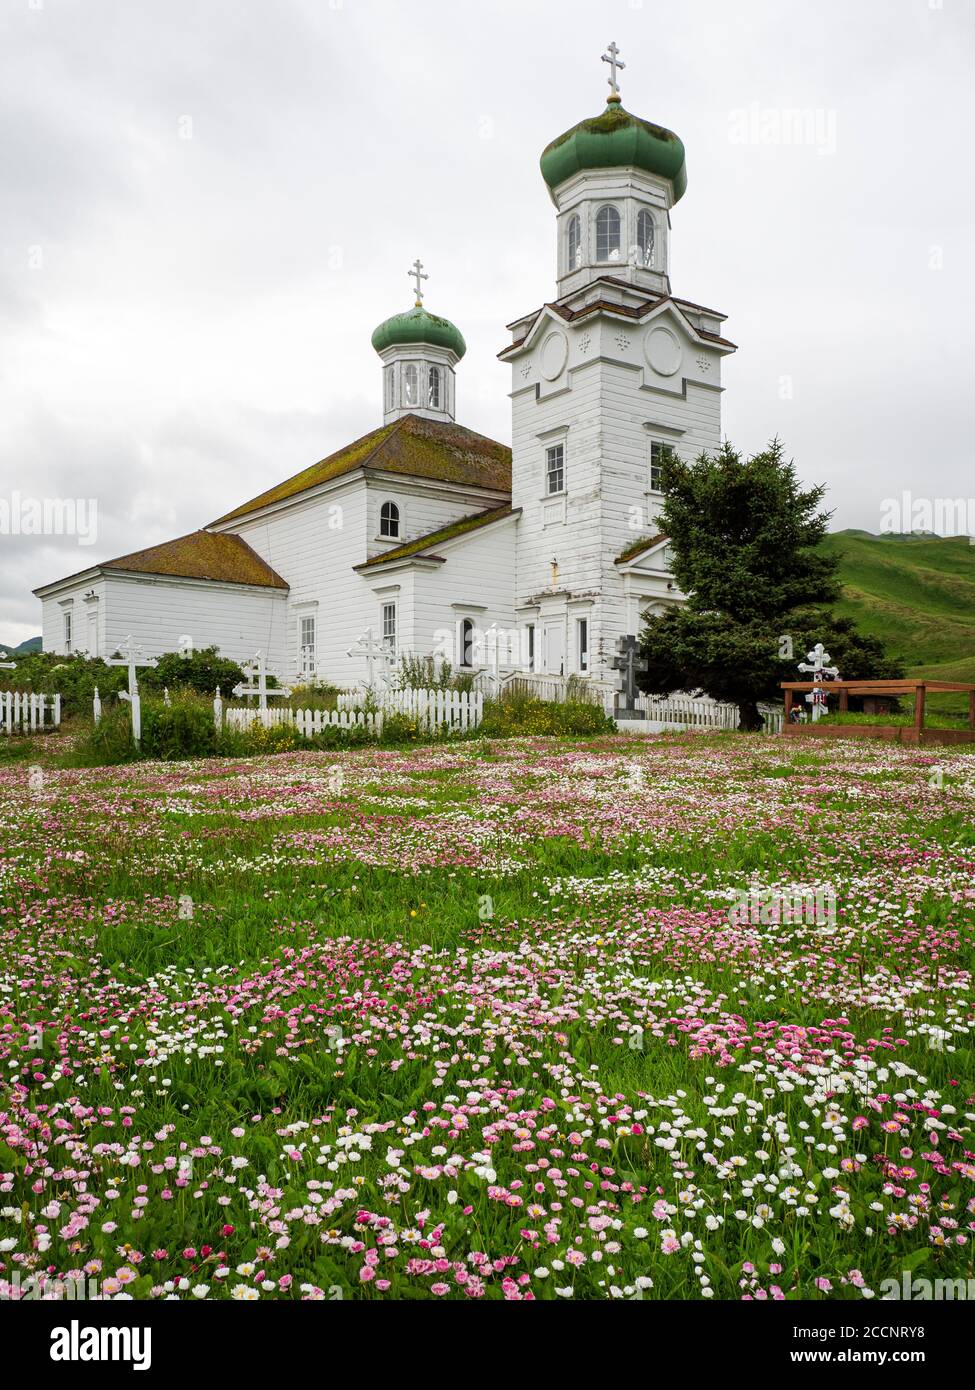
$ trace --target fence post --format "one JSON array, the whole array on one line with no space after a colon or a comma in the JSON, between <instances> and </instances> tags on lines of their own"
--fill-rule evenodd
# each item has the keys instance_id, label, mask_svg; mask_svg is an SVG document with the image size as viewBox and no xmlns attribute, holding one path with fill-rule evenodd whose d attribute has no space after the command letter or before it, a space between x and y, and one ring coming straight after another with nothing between
<instances>
[{"instance_id":1,"label":"fence post","mask_svg":"<svg viewBox=\"0 0 975 1390\"><path fill-rule=\"evenodd\" d=\"M93 719L96 726L100 722L102 709L98 687L94 687L93 708Z\"/></svg>"},{"instance_id":2,"label":"fence post","mask_svg":"<svg viewBox=\"0 0 975 1390\"><path fill-rule=\"evenodd\" d=\"M220 687L216 687L215 697L213 703L214 721L217 734L221 733L223 721L223 703L222 701Z\"/></svg>"}]
</instances>

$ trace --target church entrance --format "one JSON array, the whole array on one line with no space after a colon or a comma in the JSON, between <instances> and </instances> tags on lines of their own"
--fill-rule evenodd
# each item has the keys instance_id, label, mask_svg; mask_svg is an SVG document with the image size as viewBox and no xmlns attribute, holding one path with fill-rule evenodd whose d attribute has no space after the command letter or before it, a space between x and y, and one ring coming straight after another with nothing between
<instances>
[{"instance_id":1,"label":"church entrance","mask_svg":"<svg viewBox=\"0 0 975 1390\"><path fill-rule=\"evenodd\" d=\"M564 623L560 622L546 624L544 628L544 671L549 674L562 675L564 671L565 644L564 639Z\"/></svg>"}]
</instances>

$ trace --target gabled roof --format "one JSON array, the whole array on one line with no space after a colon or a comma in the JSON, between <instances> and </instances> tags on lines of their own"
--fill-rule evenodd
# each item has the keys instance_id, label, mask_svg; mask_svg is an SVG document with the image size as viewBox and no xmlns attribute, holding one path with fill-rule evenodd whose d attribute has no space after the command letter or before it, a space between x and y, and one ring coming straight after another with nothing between
<instances>
[{"instance_id":1,"label":"gabled roof","mask_svg":"<svg viewBox=\"0 0 975 1390\"><path fill-rule=\"evenodd\" d=\"M646 552L668 539L666 533L659 533L651 537L642 537L636 540L615 559L614 563L618 565L630 563Z\"/></svg>"},{"instance_id":2,"label":"gabled roof","mask_svg":"<svg viewBox=\"0 0 975 1390\"><path fill-rule=\"evenodd\" d=\"M200 530L170 541L92 566L33 592L38 593L64 583L83 574L110 571L178 578L197 579L285 590L289 588L287 582L275 571L239 536Z\"/></svg>"},{"instance_id":3,"label":"gabled roof","mask_svg":"<svg viewBox=\"0 0 975 1390\"><path fill-rule=\"evenodd\" d=\"M520 515L521 508L514 509L507 504L500 507L469 516L440 529L375 556L354 568L358 571L373 569L390 562L419 557L443 563L443 557L430 553L438 546L508 518Z\"/></svg>"},{"instance_id":4,"label":"gabled roof","mask_svg":"<svg viewBox=\"0 0 975 1390\"><path fill-rule=\"evenodd\" d=\"M637 305L623 304L613 300L599 299L573 309L562 302L546 302L537 311L514 320L510 328L522 323L530 324L523 336L507 345L497 355L501 360L522 348L532 334L541 316L547 310L570 324L598 312L607 312L635 320L642 320L665 304L672 304L691 334L705 342L731 350L736 349L736 344L716 333L699 328L689 320L683 309L699 307L669 295L655 296ZM711 310L701 311L722 321L726 316Z\"/></svg>"},{"instance_id":5,"label":"gabled roof","mask_svg":"<svg viewBox=\"0 0 975 1390\"><path fill-rule=\"evenodd\" d=\"M410 414L374 431L218 518L212 525L219 525L298 495L325 482L360 469L433 480L511 493L511 448L454 423L431 420Z\"/></svg>"}]
</instances>

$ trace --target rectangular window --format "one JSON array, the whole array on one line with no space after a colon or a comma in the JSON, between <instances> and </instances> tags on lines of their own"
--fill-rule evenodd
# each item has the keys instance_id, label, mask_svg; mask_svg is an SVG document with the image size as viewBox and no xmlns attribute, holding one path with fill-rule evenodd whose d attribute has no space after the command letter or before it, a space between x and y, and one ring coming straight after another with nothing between
<instances>
[{"instance_id":1,"label":"rectangular window","mask_svg":"<svg viewBox=\"0 0 975 1390\"><path fill-rule=\"evenodd\" d=\"M535 670L535 624L527 624L527 664L529 672Z\"/></svg>"},{"instance_id":2,"label":"rectangular window","mask_svg":"<svg viewBox=\"0 0 975 1390\"><path fill-rule=\"evenodd\" d=\"M579 672L587 672L589 668L588 629L588 619L583 618L577 621L577 663Z\"/></svg>"},{"instance_id":3,"label":"rectangular window","mask_svg":"<svg viewBox=\"0 0 975 1390\"><path fill-rule=\"evenodd\" d=\"M395 655L397 638L396 625L396 603L387 603L382 606L382 637L383 643L391 655Z\"/></svg>"},{"instance_id":4,"label":"rectangular window","mask_svg":"<svg viewBox=\"0 0 975 1390\"><path fill-rule=\"evenodd\" d=\"M316 620L314 616L304 616L300 618L299 631L299 668L302 676L309 677L314 676L316 664L315 658L316 640Z\"/></svg>"},{"instance_id":5,"label":"rectangular window","mask_svg":"<svg viewBox=\"0 0 975 1390\"><path fill-rule=\"evenodd\" d=\"M64 612L64 646L66 654L72 652L72 615L70 611Z\"/></svg>"},{"instance_id":6,"label":"rectangular window","mask_svg":"<svg viewBox=\"0 0 975 1390\"><path fill-rule=\"evenodd\" d=\"M564 490L565 474L565 448L563 444L549 447L546 451L546 491L548 495L560 493Z\"/></svg>"},{"instance_id":7,"label":"rectangular window","mask_svg":"<svg viewBox=\"0 0 975 1390\"><path fill-rule=\"evenodd\" d=\"M650 490L654 492L661 492L662 467L665 454L670 451L670 446L660 441L652 441L650 445Z\"/></svg>"}]
</instances>

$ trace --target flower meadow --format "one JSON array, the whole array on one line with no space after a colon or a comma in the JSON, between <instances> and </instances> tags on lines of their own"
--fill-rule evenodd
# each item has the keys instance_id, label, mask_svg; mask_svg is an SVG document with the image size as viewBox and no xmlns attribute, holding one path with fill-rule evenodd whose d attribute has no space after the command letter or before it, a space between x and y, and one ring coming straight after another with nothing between
<instances>
[{"instance_id":1,"label":"flower meadow","mask_svg":"<svg viewBox=\"0 0 975 1390\"><path fill-rule=\"evenodd\" d=\"M561 741L545 739L67 770L0 762L0 1296L194 1300L875 1299L906 1270L931 1278L972 1278L975 1208L972 926L975 919L975 814L971 756L855 742L817 745L731 734Z\"/></svg>"}]
</instances>

